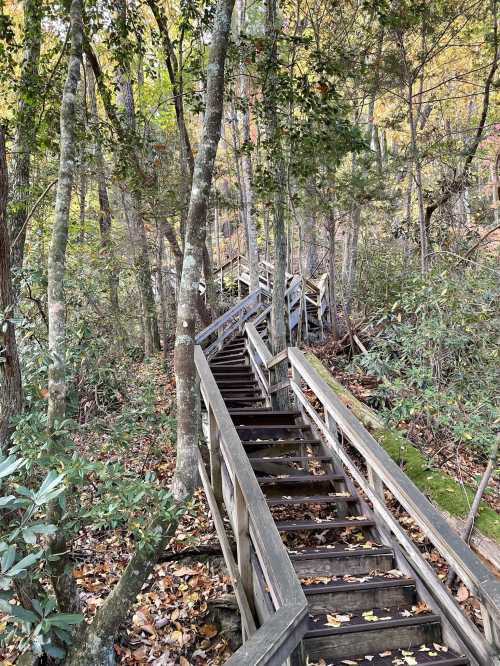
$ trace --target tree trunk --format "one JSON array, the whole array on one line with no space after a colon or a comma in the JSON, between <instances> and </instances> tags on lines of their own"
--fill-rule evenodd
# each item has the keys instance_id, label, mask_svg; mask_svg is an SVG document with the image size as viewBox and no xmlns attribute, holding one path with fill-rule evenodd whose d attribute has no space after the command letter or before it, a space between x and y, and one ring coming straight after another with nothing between
<instances>
[{"instance_id":1,"label":"tree trunk","mask_svg":"<svg viewBox=\"0 0 500 666\"><path fill-rule=\"evenodd\" d=\"M330 314L333 336L335 340L338 340L340 336L339 323L337 311L336 286L337 273L336 268L336 224L333 212L327 224L328 237L329 269L329 302Z\"/></svg>"},{"instance_id":2,"label":"tree trunk","mask_svg":"<svg viewBox=\"0 0 500 666\"><path fill-rule=\"evenodd\" d=\"M240 103L244 108L240 112L243 135L243 148L241 157L242 175L242 186L244 201L243 208L248 241L247 245L250 283L250 292L256 291L259 287L259 261L256 224L254 209L254 200L252 183L253 179L252 164L250 150L252 145L250 133L250 87L249 80L244 71L245 67L243 60L240 60L239 69L239 85ZM240 39L245 29L246 0L238 0L238 27Z\"/></svg>"},{"instance_id":3,"label":"tree trunk","mask_svg":"<svg viewBox=\"0 0 500 666\"><path fill-rule=\"evenodd\" d=\"M19 84L17 118L12 175L12 190L10 206L10 236L12 240L11 256L12 268L15 272L22 268L23 263L29 201L30 171L30 160L35 141L37 109L39 104L39 98L37 94L38 70L41 42L41 21L44 10L43 4L38 0L24 0L24 50ZM18 292L18 282L17 278L14 283L15 291Z\"/></svg>"},{"instance_id":4,"label":"tree trunk","mask_svg":"<svg viewBox=\"0 0 500 666\"><path fill-rule=\"evenodd\" d=\"M120 626L126 619L131 607L151 573L157 560L164 551L175 530L176 519L169 517L156 520L148 530L149 536L156 533L155 545L138 547L117 584L95 616L90 625L84 625L79 639L73 644L65 661L65 666L111 666L115 665L114 646L114 638Z\"/></svg>"},{"instance_id":5,"label":"tree trunk","mask_svg":"<svg viewBox=\"0 0 500 666\"><path fill-rule=\"evenodd\" d=\"M268 139L273 148L273 162L272 169L275 175L273 208L274 260L274 269L271 314L271 339L273 354L281 352L287 345L286 335L285 302L286 281L285 277L287 257L287 240L285 226L285 207L286 175L285 164L282 150L277 111L276 90L278 85L277 76L277 68L278 56L277 51L278 25L276 0L266 0L266 35L268 43L267 62L267 70L268 74L263 92L267 125ZM276 365L273 373L274 383L279 383L287 379L288 373L288 363L284 361ZM278 409L287 407L288 400L288 393L286 388L273 393L273 406Z\"/></svg>"},{"instance_id":6,"label":"tree trunk","mask_svg":"<svg viewBox=\"0 0 500 666\"><path fill-rule=\"evenodd\" d=\"M56 453L59 445L57 435L58 427L65 418L66 404L66 371L65 364L66 348L65 327L66 313L64 284L65 264L71 197L75 167L75 134L77 94L82 54L83 25L82 16L83 4L82 0L72 0L70 11L70 22L71 45L67 76L62 97L60 117L60 158L54 222L48 258L48 309L49 331L48 335L49 351L47 428L51 441L51 452ZM64 612L74 612L78 607L78 595L74 579L65 570L66 541L63 532L59 530L51 542L51 553L62 555L52 564L52 581L60 609ZM52 502L48 512L50 521L57 525L61 515L61 510L58 502Z\"/></svg>"},{"instance_id":7,"label":"tree trunk","mask_svg":"<svg viewBox=\"0 0 500 666\"><path fill-rule=\"evenodd\" d=\"M137 282L143 306L143 313L145 337L144 342L144 352L146 357L160 351L160 340L156 307L152 286L150 262L147 238L142 215L140 190L131 182L133 178L128 178L127 189L124 193L124 197L128 210L135 249L135 269ZM135 107L131 83L127 73L121 72L119 78L120 100L123 110L123 120L124 124L133 136L136 132ZM122 2L122 7L126 6Z\"/></svg>"},{"instance_id":8,"label":"tree trunk","mask_svg":"<svg viewBox=\"0 0 500 666\"><path fill-rule=\"evenodd\" d=\"M14 298L11 274L10 240L7 222L8 175L5 146L4 128L0 127L0 382L1 386L0 395L0 450L4 450L9 441L12 430L11 419L21 411L23 403L21 376L14 325L12 321L14 306Z\"/></svg>"},{"instance_id":9,"label":"tree trunk","mask_svg":"<svg viewBox=\"0 0 500 666\"><path fill-rule=\"evenodd\" d=\"M85 68L87 83L87 91L90 103L91 119L95 138L94 147L95 166L98 189L99 209L99 223L101 242L101 246L105 260L110 303L113 318L118 324L121 330L120 320L118 290L119 280L114 263L114 257L111 239L112 216L108 193L104 160L101 145L97 133L99 121L95 88L95 78L88 60Z\"/></svg>"},{"instance_id":10,"label":"tree trunk","mask_svg":"<svg viewBox=\"0 0 500 666\"><path fill-rule=\"evenodd\" d=\"M342 274L343 288L343 308L345 313L349 315L351 311L352 303L356 281L357 271L357 260L359 233L361 214L361 210L359 205L355 202L351 218L344 240L344 250Z\"/></svg>"},{"instance_id":11,"label":"tree trunk","mask_svg":"<svg viewBox=\"0 0 500 666\"><path fill-rule=\"evenodd\" d=\"M196 408L196 374L194 362L194 345L196 314L203 250L205 243L207 210L212 181L215 158L220 137L223 106L224 80L224 71L234 0L218 0L208 58L206 92L206 104L202 136L196 157L186 229L185 248L178 306L175 351L175 366L177 402L177 458L173 489L174 495L179 498L189 496L195 489L197 477L197 424L193 418Z\"/></svg>"},{"instance_id":12,"label":"tree trunk","mask_svg":"<svg viewBox=\"0 0 500 666\"><path fill-rule=\"evenodd\" d=\"M159 295L161 316L160 317L160 329L162 341L164 363L166 364L168 360L168 335L167 320L168 318L167 291L164 279L163 269L164 247L163 236L164 236L161 224L161 222L157 222L157 255L156 259L157 281Z\"/></svg>"},{"instance_id":13,"label":"tree trunk","mask_svg":"<svg viewBox=\"0 0 500 666\"><path fill-rule=\"evenodd\" d=\"M420 253L421 274L426 274L429 266L428 255L428 240L427 229L425 219L425 211L422 182L421 163L418 145L417 130L417 118L415 118L413 103L413 90L412 81L408 80L408 96L407 100L408 110L408 121L410 129L412 160L415 176L415 183L417 196L419 219Z\"/></svg>"},{"instance_id":14,"label":"tree trunk","mask_svg":"<svg viewBox=\"0 0 500 666\"><path fill-rule=\"evenodd\" d=\"M316 232L316 226L317 222L315 214L313 212L305 210L300 222L300 226L299 230L301 241L301 255L302 253L301 269L304 277L310 278L317 266L318 260L317 255Z\"/></svg>"}]
</instances>

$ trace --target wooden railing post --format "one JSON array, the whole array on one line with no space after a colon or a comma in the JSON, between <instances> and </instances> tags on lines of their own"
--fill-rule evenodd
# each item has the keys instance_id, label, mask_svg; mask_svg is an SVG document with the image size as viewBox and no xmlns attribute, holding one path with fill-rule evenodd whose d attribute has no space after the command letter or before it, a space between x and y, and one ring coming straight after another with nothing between
<instances>
[{"instance_id":1,"label":"wooden railing post","mask_svg":"<svg viewBox=\"0 0 500 666\"><path fill-rule=\"evenodd\" d=\"M210 466L210 473L212 489L218 506L221 508L223 500L222 487L221 455L220 446L220 434L212 408L209 405L208 412L208 428L209 444Z\"/></svg>"},{"instance_id":2,"label":"wooden railing post","mask_svg":"<svg viewBox=\"0 0 500 666\"><path fill-rule=\"evenodd\" d=\"M253 599L254 600L251 559L251 545L249 529L249 518L248 509L244 497L237 479L235 479L234 497L235 532L237 551L237 563L241 581L252 612L254 608ZM244 641L249 637L243 636Z\"/></svg>"}]
</instances>

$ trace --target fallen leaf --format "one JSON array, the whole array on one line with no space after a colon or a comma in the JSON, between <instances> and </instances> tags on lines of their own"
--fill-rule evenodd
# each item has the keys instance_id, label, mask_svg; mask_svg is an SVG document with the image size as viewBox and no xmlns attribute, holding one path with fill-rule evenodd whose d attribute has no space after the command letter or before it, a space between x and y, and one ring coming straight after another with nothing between
<instances>
[{"instance_id":1,"label":"fallen leaf","mask_svg":"<svg viewBox=\"0 0 500 666\"><path fill-rule=\"evenodd\" d=\"M204 624L200 629L200 633L204 636L208 638L212 638L217 635L218 631L217 627L215 625L211 624Z\"/></svg>"}]
</instances>

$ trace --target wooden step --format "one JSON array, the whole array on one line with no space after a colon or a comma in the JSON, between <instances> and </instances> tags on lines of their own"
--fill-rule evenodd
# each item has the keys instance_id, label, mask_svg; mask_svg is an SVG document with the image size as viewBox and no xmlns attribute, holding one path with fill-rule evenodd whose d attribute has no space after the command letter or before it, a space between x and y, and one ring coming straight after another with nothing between
<instances>
[{"instance_id":1,"label":"wooden step","mask_svg":"<svg viewBox=\"0 0 500 666\"><path fill-rule=\"evenodd\" d=\"M216 372L214 377L219 388L247 388L258 389L259 387L258 383L253 374L247 377L235 376L229 376L224 374L218 377Z\"/></svg>"},{"instance_id":2,"label":"wooden step","mask_svg":"<svg viewBox=\"0 0 500 666\"><path fill-rule=\"evenodd\" d=\"M314 439L292 439L270 440L247 440L242 442L245 447L252 447L267 448L279 446L288 447L296 447L302 444L304 445L317 446L321 444L321 440Z\"/></svg>"},{"instance_id":3,"label":"wooden step","mask_svg":"<svg viewBox=\"0 0 500 666\"><path fill-rule=\"evenodd\" d=\"M249 387L233 388L229 388L221 390L222 394L225 391L231 391L231 394L257 393L262 394L260 390L257 386L253 387Z\"/></svg>"},{"instance_id":4,"label":"wooden step","mask_svg":"<svg viewBox=\"0 0 500 666\"><path fill-rule=\"evenodd\" d=\"M262 415L266 417L269 415L274 415L277 413L271 409L273 407L265 407L257 409L229 409L229 414L234 417L235 416L245 416L243 417Z\"/></svg>"},{"instance_id":5,"label":"wooden step","mask_svg":"<svg viewBox=\"0 0 500 666\"><path fill-rule=\"evenodd\" d=\"M222 360L213 359L209 364L211 369L217 368L225 368L229 367L236 368L234 367L243 368L248 368L250 367L239 359L220 359Z\"/></svg>"},{"instance_id":6,"label":"wooden step","mask_svg":"<svg viewBox=\"0 0 500 666\"><path fill-rule=\"evenodd\" d=\"M416 602L416 593L415 580L408 577L381 576L360 575L357 582L353 580L354 576L348 574L343 578L326 583L302 585L307 599L310 612L314 614L322 614L331 613L332 609L350 612L369 609L375 607L380 608L410 606Z\"/></svg>"},{"instance_id":7,"label":"wooden step","mask_svg":"<svg viewBox=\"0 0 500 666\"><path fill-rule=\"evenodd\" d=\"M236 427L247 426L254 428L260 428L263 426L273 425L275 427L287 426L286 427L297 425L296 421L300 418L300 414L293 411L287 412L277 412L270 407L250 410L237 410L233 409L229 411L233 421ZM304 424L302 420L300 423L304 428Z\"/></svg>"},{"instance_id":8,"label":"wooden step","mask_svg":"<svg viewBox=\"0 0 500 666\"><path fill-rule=\"evenodd\" d=\"M311 427L308 425L303 423L301 424L272 424L252 425L248 424L242 425L237 425L235 429L243 431L254 430L311 430Z\"/></svg>"},{"instance_id":9,"label":"wooden step","mask_svg":"<svg viewBox=\"0 0 500 666\"><path fill-rule=\"evenodd\" d=\"M241 406L246 405L257 407L265 398L258 396L244 398L238 397L240 398L235 398L227 397L223 400L228 404Z\"/></svg>"},{"instance_id":10,"label":"wooden step","mask_svg":"<svg viewBox=\"0 0 500 666\"><path fill-rule=\"evenodd\" d=\"M214 376L223 374L227 374L231 375L240 373L247 374L253 376L253 372L249 366L240 364L236 365L220 364L211 365L212 373Z\"/></svg>"},{"instance_id":11,"label":"wooden step","mask_svg":"<svg viewBox=\"0 0 500 666\"><path fill-rule=\"evenodd\" d=\"M334 481L344 481L345 477L341 474L327 474L323 475L291 475L276 477L271 476L269 477L257 477L257 480L261 486L282 485L295 485L315 483L322 483Z\"/></svg>"},{"instance_id":12,"label":"wooden step","mask_svg":"<svg viewBox=\"0 0 500 666\"><path fill-rule=\"evenodd\" d=\"M353 656L351 660L360 666L394 666L394 664L401 664L405 666L409 663L404 657L413 656L416 660L418 666L466 666L470 663L467 657L457 655L453 652L445 647L446 651L440 650L439 652L433 645L427 646L423 646L427 650L422 650L422 645L412 645L390 651L385 656L381 657L380 654L373 655L365 653L361 655ZM332 666L342 666L342 660L333 662Z\"/></svg>"},{"instance_id":13,"label":"wooden step","mask_svg":"<svg viewBox=\"0 0 500 666\"><path fill-rule=\"evenodd\" d=\"M359 520L337 519L300 520L298 521L276 521L276 526L279 532L315 531L318 530L343 529L350 527L357 528L374 527L375 523L372 519L364 518Z\"/></svg>"},{"instance_id":14,"label":"wooden step","mask_svg":"<svg viewBox=\"0 0 500 666\"><path fill-rule=\"evenodd\" d=\"M316 549L307 548L298 550L290 550L289 555L297 575L302 577L311 576L332 575L341 576L346 574L355 575L368 573L372 571L388 571L394 568L394 557L392 549L388 547L374 545L369 548L348 548L343 542Z\"/></svg>"},{"instance_id":15,"label":"wooden step","mask_svg":"<svg viewBox=\"0 0 500 666\"><path fill-rule=\"evenodd\" d=\"M326 504L336 504L340 502L353 503L360 501L357 496L353 495L335 494L333 493L329 495L293 496L295 497L286 496L281 498L277 497L267 498L267 503L270 507L279 506L301 505Z\"/></svg>"},{"instance_id":16,"label":"wooden step","mask_svg":"<svg viewBox=\"0 0 500 666\"><path fill-rule=\"evenodd\" d=\"M327 615L310 615L309 629L305 638L305 653L314 661L321 657L327 660L349 658L359 653L361 645L364 653L373 655L400 648L401 646L439 643L441 639L441 626L439 616L430 613L405 617L404 612L412 612L411 609L389 608L374 608L372 617L387 618L374 621L367 621L358 610L347 622L342 622L340 627L327 626Z\"/></svg>"},{"instance_id":17,"label":"wooden step","mask_svg":"<svg viewBox=\"0 0 500 666\"><path fill-rule=\"evenodd\" d=\"M331 463L332 459L331 456L267 456L265 457L253 457L249 458L251 462L257 462L262 463L266 462L281 463L288 464L286 463L311 462L311 463L318 462L322 462Z\"/></svg>"}]
</instances>

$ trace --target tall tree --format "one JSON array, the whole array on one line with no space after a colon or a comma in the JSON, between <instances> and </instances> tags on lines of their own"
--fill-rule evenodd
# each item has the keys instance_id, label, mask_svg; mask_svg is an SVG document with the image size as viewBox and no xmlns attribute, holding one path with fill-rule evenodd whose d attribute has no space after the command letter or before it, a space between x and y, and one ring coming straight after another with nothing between
<instances>
[{"instance_id":1,"label":"tall tree","mask_svg":"<svg viewBox=\"0 0 500 666\"><path fill-rule=\"evenodd\" d=\"M266 35L267 47L265 59L265 74L263 92L267 137L270 154L271 170L274 175L273 193L272 219L274 242L274 270L271 315L271 338L273 353L277 354L287 346L285 308L287 244L285 225L286 167L284 157L277 105L278 75L278 45L279 29L276 0L266 0ZM287 361L275 365L274 374L275 384L284 381L288 375ZM273 394L274 406L278 408L287 406L287 391L284 389Z\"/></svg>"},{"instance_id":2,"label":"tall tree","mask_svg":"<svg viewBox=\"0 0 500 666\"><path fill-rule=\"evenodd\" d=\"M108 192L104 159L101 144L98 133L99 119L95 87L95 78L91 67L87 59L85 69L87 84L87 90L90 106L91 123L94 136L94 144L93 148L95 164L95 176L97 181L99 205L99 225L102 251L105 259L110 303L112 315L115 321L121 328L119 312L118 289L119 282L114 263L114 256L111 238L112 215Z\"/></svg>"},{"instance_id":3,"label":"tall tree","mask_svg":"<svg viewBox=\"0 0 500 666\"><path fill-rule=\"evenodd\" d=\"M4 129L0 126L0 450L5 448L11 433L11 419L21 411L23 402L20 366L17 348L14 324L12 320L14 312L14 299L11 275L10 241L7 223L8 179Z\"/></svg>"},{"instance_id":4,"label":"tall tree","mask_svg":"<svg viewBox=\"0 0 500 666\"><path fill-rule=\"evenodd\" d=\"M9 220L12 243L12 267L16 270L22 267L23 262L28 210L30 198L29 190L30 186L31 156L34 149L37 117L35 111L39 103L38 92L38 71L41 43L41 21L43 14L43 3L38 0L24 0L24 30L23 57L18 92L18 104L16 120L16 131L12 174L10 210Z\"/></svg>"},{"instance_id":5,"label":"tall tree","mask_svg":"<svg viewBox=\"0 0 500 666\"><path fill-rule=\"evenodd\" d=\"M48 319L49 329L48 338L49 346L48 397L47 427L52 440L51 452L56 453L58 446L57 431L66 414L66 394L67 390L66 371L66 312L64 280L71 197L75 171L77 94L82 56L83 26L83 0L72 0L70 10L70 51L67 76L63 91L60 115L60 151L58 180L55 207L55 216L48 258ZM60 529L53 538L51 547L52 553L62 556L54 563L52 575L53 584L60 608L65 611L74 611L78 606L75 581L65 570L65 559L62 555L66 550L66 538ZM51 518L56 525L60 517L60 506L53 501L50 510Z\"/></svg>"},{"instance_id":6,"label":"tall tree","mask_svg":"<svg viewBox=\"0 0 500 666\"><path fill-rule=\"evenodd\" d=\"M246 0L238 0L238 23L240 47L239 78L238 84L239 90L239 102L242 131L241 162L241 183L243 198L243 213L246 227L247 245L250 285L250 291L254 291L259 288L259 257L257 239L257 231L254 207L253 173L251 153L252 145L250 129L250 115L251 105L250 101L251 91L250 79L245 70L244 48L242 43L245 34L246 14Z\"/></svg>"},{"instance_id":7,"label":"tall tree","mask_svg":"<svg viewBox=\"0 0 500 666\"><path fill-rule=\"evenodd\" d=\"M136 276L143 309L144 333L144 353L148 356L160 350L160 339L156 306L152 286L151 270L147 237L141 207L141 194L135 174L129 174L124 190L124 201L131 226L135 252L135 262ZM130 75L128 68L120 72L119 79L120 102L122 109L122 123L133 138L137 135L137 129L134 98ZM124 0L121 4L122 16L126 16L126 3Z\"/></svg>"},{"instance_id":8,"label":"tall tree","mask_svg":"<svg viewBox=\"0 0 500 666\"><path fill-rule=\"evenodd\" d=\"M206 234L207 211L213 175L214 164L221 131L224 88L224 71L234 0L218 0L214 19L208 56L205 111L202 135L195 162L188 215L186 225L186 239L178 305L175 350L174 354L177 398L177 459L173 489L175 496L180 498L190 495L195 487L197 476L197 424L193 416L196 410L196 373L194 361L194 347L196 312Z\"/></svg>"}]
</instances>

